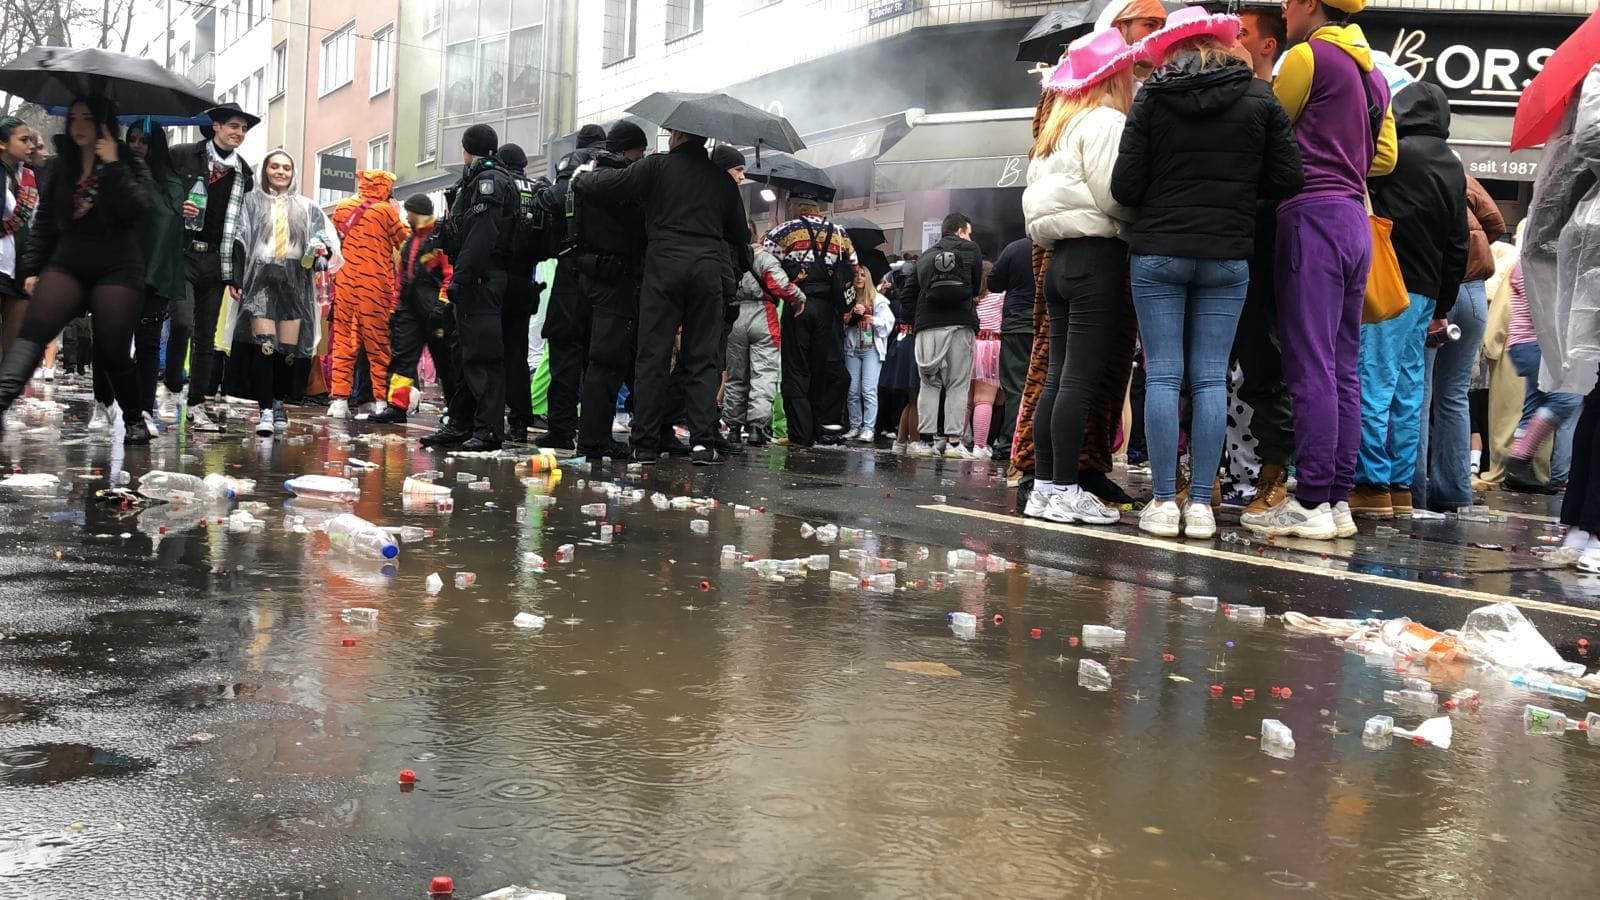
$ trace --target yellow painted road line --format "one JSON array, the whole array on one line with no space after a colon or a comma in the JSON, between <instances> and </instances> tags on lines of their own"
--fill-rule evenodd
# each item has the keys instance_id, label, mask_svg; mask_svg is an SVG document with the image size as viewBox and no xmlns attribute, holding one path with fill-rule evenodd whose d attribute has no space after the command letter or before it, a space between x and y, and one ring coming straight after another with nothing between
<instances>
[{"instance_id":1,"label":"yellow painted road line","mask_svg":"<svg viewBox=\"0 0 1600 900\"><path fill-rule=\"evenodd\" d=\"M1463 600L1477 604L1508 603L1524 608L1600 622L1600 611L1537 600L1404 580L1340 569L1314 567L1274 558L1224 551L1210 545L1149 537L1116 528L1069 525L941 504L919 505L922 510L947 513L1011 525L1056 532L1127 545L1143 547L1163 552L1203 557L1285 572Z\"/></svg>"}]
</instances>

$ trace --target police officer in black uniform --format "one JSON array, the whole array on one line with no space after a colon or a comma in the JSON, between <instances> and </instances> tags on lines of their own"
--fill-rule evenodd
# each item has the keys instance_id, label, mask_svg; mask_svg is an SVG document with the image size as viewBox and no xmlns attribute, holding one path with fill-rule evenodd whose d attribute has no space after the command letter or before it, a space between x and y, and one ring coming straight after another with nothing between
<instances>
[{"instance_id":1,"label":"police officer in black uniform","mask_svg":"<svg viewBox=\"0 0 1600 900\"><path fill-rule=\"evenodd\" d=\"M534 418L531 396L531 374L528 364L530 322L538 307L540 287L533 282L535 266L543 259L531 240L536 226L521 220L528 217L537 217L536 196L549 182L527 178L525 170L528 161L524 150L518 144L508 143L500 147L496 155L517 189L519 200L519 217L516 242L507 265L507 283L502 314L503 338L505 357L508 439L515 443L524 443Z\"/></svg>"},{"instance_id":2,"label":"police officer in black uniform","mask_svg":"<svg viewBox=\"0 0 1600 900\"><path fill-rule=\"evenodd\" d=\"M610 437L616 398L623 383L631 384L636 346L639 293L645 243L642 213L636 202L609 203L571 193L572 216L567 220L569 249L561 265L574 265L590 315L588 366L584 374L577 451L592 458L625 458L628 450ZM650 142L642 128L628 120L618 120L608 131L607 149L593 156L598 170L623 169L642 158Z\"/></svg>"},{"instance_id":3,"label":"police officer in black uniform","mask_svg":"<svg viewBox=\"0 0 1600 900\"><path fill-rule=\"evenodd\" d=\"M735 291L734 251L749 240L742 199L728 173L710 160L703 136L673 130L668 153L653 155L623 169L597 169L591 164L573 178L572 188L579 196L607 203L636 202L642 206L647 240L638 318L638 349L635 362L634 459L644 464L657 462L675 334L683 326L678 358L684 370L687 415L691 436L691 461L700 466L718 461L714 445L719 436L716 398L722 361L719 357L725 308Z\"/></svg>"},{"instance_id":4,"label":"police officer in black uniform","mask_svg":"<svg viewBox=\"0 0 1600 900\"><path fill-rule=\"evenodd\" d=\"M449 403L449 425L421 442L426 446L478 451L499 450L504 434L506 382L501 317L519 200L514 183L497 159L498 137L492 126L477 123L463 132L462 145L466 168L462 180L452 189L451 210L438 232L442 247L453 262L453 276L448 291L457 319L457 331L460 348L458 385Z\"/></svg>"},{"instance_id":5,"label":"police officer in black uniform","mask_svg":"<svg viewBox=\"0 0 1600 900\"><path fill-rule=\"evenodd\" d=\"M590 341L590 314L576 266L565 257L571 256L571 237L569 233L563 243L563 253L554 276L542 331L550 361L550 382L547 401L548 431L536 439L539 446L554 449L574 449L577 436L580 393L587 366ZM588 124L578 131L577 148L558 161L556 178L550 192L550 201L556 208L566 210L569 219L574 209L568 198L571 180L577 169L606 151L606 132L599 124Z\"/></svg>"}]
</instances>

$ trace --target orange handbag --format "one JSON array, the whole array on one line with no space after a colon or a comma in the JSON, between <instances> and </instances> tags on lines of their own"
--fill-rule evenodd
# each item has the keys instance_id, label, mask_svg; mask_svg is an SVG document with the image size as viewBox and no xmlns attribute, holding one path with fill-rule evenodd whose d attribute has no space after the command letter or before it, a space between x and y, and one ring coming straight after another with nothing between
<instances>
[{"instance_id":1,"label":"orange handbag","mask_svg":"<svg viewBox=\"0 0 1600 900\"><path fill-rule=\"evenodd\" d=\"M1363 315L1363 324L1373 324L1393 319L1408 309L1410 300L1391 238L1394 222L1369 211L1369 218L1372 240L1371 263L1368 276Z\"/></svg>"}]
</instances>

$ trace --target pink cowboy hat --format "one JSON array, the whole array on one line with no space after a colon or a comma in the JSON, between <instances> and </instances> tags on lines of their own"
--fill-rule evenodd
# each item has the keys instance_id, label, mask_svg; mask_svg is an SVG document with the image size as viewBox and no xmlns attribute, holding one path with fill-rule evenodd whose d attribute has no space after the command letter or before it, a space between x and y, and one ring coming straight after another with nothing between
<instances>
[{"instance_id":1,"label":"pink cowboy hat","mask_svg":"<svg viewBox=\"0 0 1600 900\"><path fill-rule=\"evenodd\" d=\"M1218 38L1222 43L1231 45L1236 41L1242 23L1238 16L1208 13L1204 8L1191 6L1174 12L1167 18L1165 26L1147 36L1135 46L1138 57L1155 65L1163 65L1167 54L1174 45L1186 39L1206 35Z\"/></svg>"},{"instance_id":2,"label":"pink cowboy hat","mask_svg":"<svg viewBox=\"0 0 1600 900\"><path fill-rule=\"evenodd\" d=\"M1043 88L1048 91L1071 94L1082 91L1131 66L1136 59L1134 48L1127 45L1120 31L1114 28L1105 28L1074 40L1068 47L1066 57L1045 78Z\"/></svg>"}]
</instances>

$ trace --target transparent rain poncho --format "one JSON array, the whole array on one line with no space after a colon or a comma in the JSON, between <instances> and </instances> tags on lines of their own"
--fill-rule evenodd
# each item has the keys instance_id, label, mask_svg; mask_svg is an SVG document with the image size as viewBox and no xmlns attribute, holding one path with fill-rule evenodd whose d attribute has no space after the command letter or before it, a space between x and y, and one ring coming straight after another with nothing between
<instances>
[{"instance_id":1,"label":"transparent rain poncho","mask_svg":"<svg viewBox=\"0 0 1600 900\"><path fill-rule=\"evenodd\" d=\"M1562 122L1545 146L1521 244L1521 260L1530 314L1536 326L1543 362L1539 379L1542 390L1587 394L1595 387L1600 369L1600 66L1590 69Z\"/></svg>"}]
</instances>

